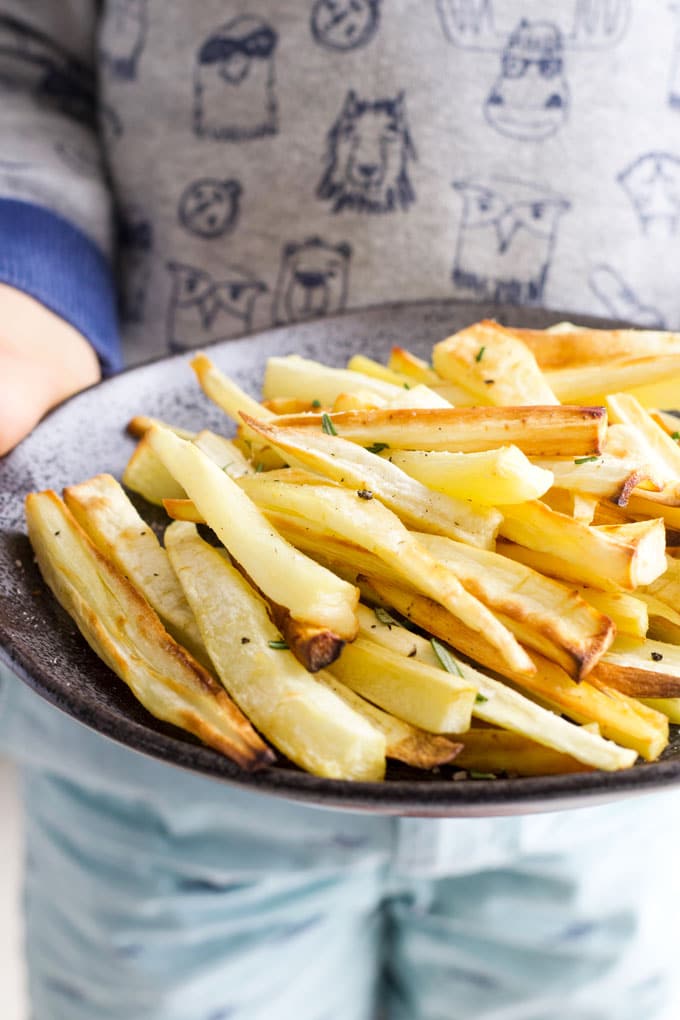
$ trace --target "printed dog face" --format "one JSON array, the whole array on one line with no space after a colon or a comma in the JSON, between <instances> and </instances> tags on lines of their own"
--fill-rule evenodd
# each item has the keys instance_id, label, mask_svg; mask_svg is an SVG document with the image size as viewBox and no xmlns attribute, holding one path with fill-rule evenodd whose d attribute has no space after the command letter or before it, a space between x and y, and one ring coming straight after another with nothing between
<instances>
[{"instance_id":1,"label":"printed dog face","mask_svg":"<svg viewBox=\"0 0 680 1020\"><path fill-rule=\"evenodd\" d=\"M408 162L416 156L406 122L403 92L394 98L369 101L359 99L355 92L349 91L342 110L328 135L326 170L318 190L318 197L331 200L333 212L349 209L366 212L391 212L398 209L407 209L415 198L408 174Z\"/></svg>"},{"instance_id":2,"label":"printed dog face","mask_svg":"<svg viewBox=\"0 0 680 1020\"><path fill-rule=\"evenodd\" d=\"M328 245L318 237L308 239L301 244L291 243L284 247L273 307L273 322L277 324L300 321L341 311L346 305L351 248L348 244Z\"/></svg>"}]
</instances>

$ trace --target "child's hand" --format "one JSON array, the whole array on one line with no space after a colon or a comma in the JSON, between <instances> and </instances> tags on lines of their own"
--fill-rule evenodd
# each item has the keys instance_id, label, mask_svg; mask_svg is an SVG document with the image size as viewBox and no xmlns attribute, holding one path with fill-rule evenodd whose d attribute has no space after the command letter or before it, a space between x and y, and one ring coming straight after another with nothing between
<instances>
[{"instance_id":1,"label":"child's hand","mask_svg":"<svg viewBox=\"0 0 680 1020\"><path fill-rule=\"evenodd\" d=\"M28 295L10 286L0 284L0 455L4 454L28 434L46 412L64 399L100 379L100 366L93 348L76 329Z\"/></svg>"}]
</instances>

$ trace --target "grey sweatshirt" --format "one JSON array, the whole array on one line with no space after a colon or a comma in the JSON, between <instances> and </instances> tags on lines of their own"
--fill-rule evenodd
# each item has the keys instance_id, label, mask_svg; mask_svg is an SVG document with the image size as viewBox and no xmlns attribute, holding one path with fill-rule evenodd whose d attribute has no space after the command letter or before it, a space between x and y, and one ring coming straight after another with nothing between
<instances>
[{"instance_id":1,"label":"grey sweatshirt","mask_svg":"<svg viewBox=\"0 0 680 1020\"><path fill-rule=\"evenodd\" d=\"M2 0L0 10L0 162L0 278L32 291L84 331L106 359L108 343L99 308L116 285L126 361L133 362L286 322L389 301L444 297L511 302L626 317L644 325L680 326L680 13L663 0L225 0L103 0ZM41 272L30 264L40 248ZM67 232L70 247L56 243Z\"/></svg>"}]
</instances>

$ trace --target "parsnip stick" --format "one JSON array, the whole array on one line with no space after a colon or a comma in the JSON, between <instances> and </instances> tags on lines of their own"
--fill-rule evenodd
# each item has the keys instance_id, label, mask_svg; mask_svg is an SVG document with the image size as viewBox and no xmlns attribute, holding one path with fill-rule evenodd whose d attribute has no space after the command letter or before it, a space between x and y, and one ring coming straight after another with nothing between
<instances>
[{"instance_id":1,"label":"parsnip stick","mask_svg":"<svg viewBox=\"0 0 680 1020\"><path fill-rule=\"evenodd\" d=\"M602 658L593 671L591 681L595 686L605 685L636 698L671 698L680 697L680 648L676 645L649 639L640 642L626 635L619 635L612 647Z\"/></svg>"},{"instance_id":2,"label":"parsnip stick","mask_svg":"<svg viewBox=\"0 0 680 1020\"><path fill-rule=\"evenodd\" d=\"M283 753L293 761L314 774L334 778L362 780L383 779L385 763L385 737L326 687L316 681L281 644L279 633L268 617L265 606L239 572L214 548L199 538L194 525L176 522L166 530L166 544L170 557L201 630L204 642L222 682L234 699L262 733Z\"/></svg>"},{"instance_id":3,"label":"parsnip stick","mask_svg":"<svg viewBox=\"0 0 680 1020\"><path fill-rule=\"evenodd\" d=\"M504 446L493 450L473 453L432 452L389 449L380 454L402 470L430 488L459 499L468 498L482 505L495 506L539 498L554 484L552 471L536 466L515 446Z\"/></svg>"},{"instance_id":4,"label":"parsnip stick","mask_svg":"<svg viewBox=\"0 0 680 1020\"><path fill-rule=\"evenodd\" d=\"M607 396L607 406L609 418L612 423L633 425L643 439L648 456L648 462L658 467L659 471L663 473L665 483L680 483L680 448L667 432L656 423L645 408L631 394L620 393Z\"/></svg>"},{"instance_id":5,"label":"parsnip stick","mask_svg":"<svg viewBox=\"0 0 680 1020\"><path fill-rule=\"evenodd\" d=\"M456 667L463 679L477 686L478 696L473 707L473 717L532 739L543 746L570 755L586 765L609 770L630 767L636 759L636 752L620 747L596 734L572 724L553 711L541 707L522 694L461 659L456 659ZM393 623L381 623L377 616L371 621L368 610L360 606L360 635L400 653L408 661L417 660L442 667L430 641ZM400 610L411 604L413 612L420 616L420 597L411 603L407 597ZM391 595L399 589L381 585L391 603ZM433 632L427 622L427 610L422 618L423 626ZM667 733L667 721L661 720L658 727ZM649 747L649 739L643 745ZM442 640L447 638L440 633Z\"/></svg>"},{"instance_id":6,"label":"parsnip stick","mask_svg":"<svg viewBox=\"0 0 680 1020\"><path fill-rule=\"evenodd\" d=\"M446 535L459 541L487 549L493 547L502 515L496 510L432 491L388 461L374 455L358 445L331 434L306 430L282 429L256 421L244 415L244 421L264 442L276 448L284 459L292 459L333 480L364 494L366 499L377 497L397 515L407 526Z\"/></svg>"},{"instance_id":7,"label":"parsnip stick","mask_svg":"<svg viewBox=\"0 0 680 1020\"><path fill-rule=\"evenodd\" d=\"M528 657L507 628L477 599L468 594L452 572L433 558L391 511L377 500L365 500L353 492L337 487L290 484L279 480L271 481L265 473L241 479L240 484L262 511L283 510L305 521L316 522L336 536L360 546L387 563L407 579L409 584L427 594L459 616L475 631L482 630L501 656L520 670L532 668Z\"/></svg>"},{"instance_id":8,"label":"parsnip stick","mask_svg":"<svg viewBox=\"0 0 680 1020\"><path fill-rule=\"evenodd\" d=\"M648 760L656 760L668 742L667 720L634 700L619 694L604 693L585 681L577 684L557 665L533 652L531 656L536 668L534 673L525 677L515 673L503 665L482 634L476 634L430 599L372 578L371 583L381 597L403 615L483 666L501 674L524 689L536 694L555 708L579 723L598 722L604 736L625 747L632 748ZM484 688L480 685L480 693L485 694Z\"/></svg>"},{"instance_id":9,"label":"parsnip stick","mask_svg":"<svg viewBox=\"0 0 680 1020\"><path fill-rule=\"evenodd\" d=\"M615 457L605 452L593 461L578 463L572 458L568 460L557 459L541 460L535 459L534 464L553 474L555 488L578 493L588 493L604 499L611 499L621 506L626 506L630 494L635 487L650 477L644 466L631 460Z\"/></svg>"},{"instance_id":10,"label":"parsnip stick","mask_svg":"<svg viewBox=\"0 0 680 1020\"><path fill-rule=\"evenodd\" d=\"M583 599L600 612L609 617L615 625L617 634L621 632L642 640L647 634L649 622L647 607L641 599L641 589L637 589L634 595L624 592L606 592L587 586L580 586L576 589Z\"/></svg>"},{"instance_id":11,"label":"parsnip stick","mask_svg":"<svg viewBox=\"0 0 680 1020\"><path fill-rule=\"evenodd\" d=\"M151 446L148 429L143 435L132 454L123 472L122 480L126 488L141 495L150 503L161 506L165 498L174 499L186 499L186 492L164 465Z\"/></svg>"},{"instance_id":12,"label":"parsnip stick","mask_svg":"<svg viewBox=\"0 0 680 1020\"><path fill-rule=\"evenodd\" d=\"M450 763L462 750L462 744L442 736L430 733L402 720L370 703L329 673L322 670L316 677L317 681L327 687L354 711L363 717L384 736L386 743L386 756L420 769L431 769L437 766Z\"/></svg>"},{"instance_id":13,"label":"parsnip stick","mask_svg":"<svg viewBox=\"0 0 680 1020\"><path fill-rule=\"evenodd\" d=\"M169 633L208 669L212 667L195 620L163 547L159 543L154 532L140 516L117 481L110 474L102 474L82 483L64 489L64 502L92 541L130 581L156 612Z\"/></svg>"},{"instance_id":14,"label":"parsnip stick","mask_svg":"<svg viewBox=\"0 0 680 1020\"><path fill-rule=\"evenodd\" d=\"M231 479L195 445L181 440L166 430L156 427L148 433L153 449L184 487L206 521L260 590L275 602L287 608L295 620L328 628L344 640L352 640L356 632L355 608L358 601L358 591L296 550L278 535L239 485ZM262 476L254 475L241 478L242 485Z\"/></svg>"},{"instance_id":15,"label":"parsnip stick","mask_svg":"<svg viewBox=\"0 0 680 1020\"><path fill-rule=\"evenodd\" d=\"M592 766L586 765L570 755L547 748L524 736L507 730L476 727L461 736L461 750L457 756L456 767L485 774L505 773L522 776L558 775L592 770Z\"/></svg>"},{"instance_id":16,"label":"parsnip stick","mask_svg":"<svg viewBox=\"0 0 680 1020\"><path fill-rule=\"evenodd\" d=\"M128 422L127 429L128 433L132 436L139 439L154 425L161 425L168 428L181 438L190 440L195 438L195 432L179 426L164 422L156 418L144 415L136 415Z\"/></svg>"},{"instance_id":17,"label":"parsnip stick","mask_svg":"<svg viewBox=\"0 0 680 1020\"><path fill-rule=\"evenodd\" d=\"M590 527L554 510L539 501L501 507L504 517L500 530L501 537L545 556L546 572L606 590L621 588L627 590L650 583L662 574L665 568L665 530L662 521L657 519L610 527ZM514 557L513 552L503 548L503 552ZM564 566L559 570L559 560Z\"/></svg>"},{"instance_id":18,"label":"parsnip stick","mask_svg":"<svg viewBox=\"0 0 680 1020\"><path fill-rule=\"evenodd\" d=\"M418 727L437 734L462 733L468 729L477 692L476 687L468 680L453 676L433 666L404 657L372 641L359 637L351 645L347 645L340 656L329 668L329 672L337 679L384 710Z\"/></svg>"},{"instance_id":19,"label":"parsnip stick","mask_svg":"<svg viewBox=\"0 0 680 1020\"><path fill-rule=\"evenodd\" d=\"M410 381L431 386L436 386L442 382L441 378L428 362L402 347L393 346L388 361L388 367L393 371L405 377Z\"/></svg>"},{"instance_id":20,"label":"parsnip stick","mask_svg":"<svg viewBox=\"0 0 680 1020\"><path fill-rule=\"evenodd\" d=\"M600 402L606 399L606 395L613 392L620 392L661 382L680 373L680 357L675 355L666 357L653 357L623 361L612 361L603 365L577 365L551 370L544 370L545 379L557 397L566 403L581 402Z\"/></svg>"},{"instance_id":21,"label":"parsnip stick","mask_svg":"<svg viewBox=\"0 0 680 1020\"><path fill-rule=\"evenodd\" d=\"M489 319L474 324L435 345L433 349L433 364L437 373L444 378L462 386L481 398L495 405L547 405L559 403L538 366L531 350L509 330Z\"/></svg>"},{"instance_id":22,"label":"parsnip stick","mask_svg":"<svg viewBox=\"0 0 680 1020\"><path fill-rule=\"evenodd\" d=\"M263 386L264 398L293 396L332 405L340 394L361 391L372 394L386 401L396 396L403 387L368 375L364 373L330 367L313 360L294 355L283 357L270 357L267 361ZM262 419L262 415L258 415L255 408L247 409L241 408L253 417Z\"/></svg>"},{"instance_id":23,"label":"parsnip stick","mask_svg":"<svg viewBox=\"0 0 680 1020\"><path fill-rule=\"evenodd\" d=\"M680 333L635 329L610 330L586 328L564 322L559 329L537 330L514 328L510 330L532 350L540 367L544 369L553 369L571 366L592 365L601 371L613 363L672 357L678 359L676 363L680 372ZM600 389L607 389L603 384Z\"/></svg>"},{"instance_id":24,"label":"parsnip stick","mask_svg":"<svg viewBox=\"0 0 680 1020\"><path fill-rule=\"evenodd\" d=\"M167 633L156 614L134 587L93 544L55 492L31 493L26 500L26 513L29 535L42 575L57 599L74 620L86 641L107 665L125 682L142 705L156 717L183 728L247 769L257 769L272 763L274 756L213 676Z\"/></svg>"},{"instance_id":25,"label":"parsnip stick","mask_svg":"<svg viewBox=\"0 0 680 1020\"><path fill-rule=\"evenodd\" d=\"M573 677L580 679L587 675L613 641L615 629L610 619L587 603L577 592L525 566L492 552L472 549L440 536L417 534L419 540L438 562L443 563L453 571L465 588L505 621L519 639L558 663Z\"/></svg>"},{"instance_id":26,"label":"parsnip stick","mask_svg":"<svg viewBox=\"0 0 680 1020\"><path fill-rule=\"evenodd\" d=\"M575 457L600 455L606 436L606 413L603 408L565 407L459 407L448 409L380 409L373 411L351 411L332 414L329 418L338 435L365 446L380 445L383 449L446 450L453 452L478 452L514 444L529 457ZM293 415L277 417L277 426L321 430L323 422L321 415Z\"/></svg>"}]
</instances>

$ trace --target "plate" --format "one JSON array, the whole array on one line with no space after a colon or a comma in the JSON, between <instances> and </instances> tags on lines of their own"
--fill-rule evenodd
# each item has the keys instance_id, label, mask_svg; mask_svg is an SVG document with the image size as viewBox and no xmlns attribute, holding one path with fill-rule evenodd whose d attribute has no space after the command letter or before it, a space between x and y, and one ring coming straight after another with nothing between
<instances>
[{"instance_id":1,"label":"plate","mask_svg":"<svg viewBox=\"0 0 680 1020\"><path fill-rule=\"evenodd\" d=\"M119 477L135 443L125 433L126 422L135 414L149 414L189 428L210 427L224 430L225 417L203 396L183 354L133 368L78 395L51 413L17 449L0 462L0 657L37 693L78 721L132 749L230 784L322 807L396 815L441 816L489 816L571 808L659 789L680 782L680 741L676 736L660 761L615 773L598 772L546 777L459 781L390 764L385 783L362 783L316 778L284 762L256 775L244 773L236 765L183 732L152 717L87 646L72 622L46 589L34 563L23 520L23 498L29 490L63 487L105 470ZM254 396L259 393L266 357L294 353L342 366L357 351L384 360L395 343L428 357L433 342L487 315L507 324L540 328L569 317L563 313L444 301L382 307L275 329L248 338L216 344L209 351L215 362ZM143 504L144 515L154 523L161 523L162 512ZM578 318L585 323L611 327L611 321Z\"/></svg>"}]
</instances>

